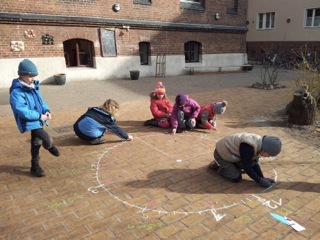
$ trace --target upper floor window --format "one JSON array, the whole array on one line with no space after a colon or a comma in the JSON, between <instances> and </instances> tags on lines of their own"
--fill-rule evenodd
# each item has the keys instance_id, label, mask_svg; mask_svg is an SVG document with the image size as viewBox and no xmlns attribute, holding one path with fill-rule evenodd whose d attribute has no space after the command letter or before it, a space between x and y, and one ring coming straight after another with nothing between
<instances>
[{"instance_id":1,"label":"upper floor window","mask_svg":"<svg viewBox=\"0 0 320 240\"><path fill-rule=\"evenodd\" d=\"M306 26L309 27L320 27L320 8L316 8L314 9L307 9L306 16Z\"/></svg>"},{"instance_id":2,"label":"upper floor window","mask_svg":"<svg viewBox=\"0 0 320 240\"><path fill-rule=\"evenodd\" d=\"M133 3L136 4L151 5L152 1L150 0L133 0Z\"/></svg>"},{"instance_id":3,"label":"upper floor window","mask_svg":"<svg viewBox=\"0 0 320 240\"><path fill-rule=\"evenodd\" d=\"M270 12L268 13L259 13L258 18L258 29L274 29L275 16L275 12Z\"/></svg>"},{"instance_id":4,"label":"upper floor window","mask_svg":"<svg viewBox=\"0 0 320 240\"><path fill-rule=\"evenodd\" d=\"M147 42L140 42L139 45L140 62L141 65L148 65L149 63L149 54L150 56L149 52L150 46L149 48L150 44Z\"/></svg>"},{"instance_id":5,"label":"upper floor window","mask_svg":"<svg viewBox=\"0 0 320 240\"><path fill-rule=\"evenodd\" d=\"M231 1L228 5L227 10L227 14L233 15L237 15L238 11L238 1L240 0L231 0Z\"/></svg>"},{"instance_id":6,"label":"upper floor window","mask_svg":"<svg viewBox=\"0 0 320 240\"><path fill-rule=\"evenodd\" d=\"M204 0L180 0L180 7L184 9L198 10L202 10L203 12L204 8Z\"/></svg>"},{"instance_id":7,"label":"upper floor window","mask_svg":"<svg viewBox=\"0 0 320 240\"><path fill-rule=\"evenodd\" d=\"M200 56L200 50L201 44L197 42L193 41L191 41L184 44L185 61L186 63L191 62L199 62Z\"/></svg>"},{"instance_id":8,"label":"upper floor window","mask_svg":"<svg viewBox=\"0 0 320 240\"><path fill-rule=\"evenodd\" d=\"M93 67L93 43L90 41L82 39L72 39L63 42L64 49L64 53L66 65L68 67L81 67L79 66Z\"/></svg>"}]
</instances>

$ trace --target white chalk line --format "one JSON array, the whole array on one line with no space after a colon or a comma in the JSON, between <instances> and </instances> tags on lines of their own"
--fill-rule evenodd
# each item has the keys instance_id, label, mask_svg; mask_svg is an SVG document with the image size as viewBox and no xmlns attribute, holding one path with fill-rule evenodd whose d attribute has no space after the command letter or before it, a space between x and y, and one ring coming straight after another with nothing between
<instances>
[{"instance_id":1,"label":"white chalk line","mask_svg":"<svg viewBox=\"0 0 320 240\"><path fill-rule=\"evenodd\" d=\"M93 167L95 171L95 178L98 185L88 188L88 192L89 191L93 193L99 193L98 188L102 188L112 197L123 204L128 206L131 208L135 208L139 210L137 213L142 213L143 217L147 218L148 216L145 215L146 212L152 212L160 214L180 214L184 215L197 214L210 213L214 215L216 221L220 221L225 215L217 214L217 211L226 210L230 208L234 207L240 204L244 204L248 201L253 201L249 198L245 198L245 200L242 199L241 201L228 205L223 205L223 207L213 208L213 207L205 209L198 211L165 211L147 207L141 207L137 205L129 203L123 200L117 196L113 194L107 186L112 185L114 187L118 187L114 184L117 182L113 182L107 185L102 183L99 178L99 166L101 161L105 154L106 154L111 150L115 149L124 144L129 142L123 142L112 147L106 148L107 150L101 155L96 163L95 167ZM173 159L170 155L160 150L146 142L139 137L135 137L135 139L139 139L140 141L156 150L161 153ZM260 192L262 193L266 192L274 186L272 186ZM274 168L275 178L275 182L277 178L277 173ZM204 137L200 137L200 139L211 140ZM130 176L122 180L133 178ZM198 155L201 156L210 153L210 152L204 154ZM151 137L151 135L143 137ZM136 175L138 176L142 174ZM190 137L192 136L187 136ZM198 156L193 156L196 157Z\"/></svg>"}]
</instances>

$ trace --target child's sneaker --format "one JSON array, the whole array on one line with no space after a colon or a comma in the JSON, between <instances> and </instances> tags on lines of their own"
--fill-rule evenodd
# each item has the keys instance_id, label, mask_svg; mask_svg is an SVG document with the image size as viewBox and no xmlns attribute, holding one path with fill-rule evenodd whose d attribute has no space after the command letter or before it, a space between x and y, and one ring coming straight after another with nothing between
<instances>
[{"instance_id":1,"label":"child's sneaker","mask_svg":"<svg viewBox=\"0 0 320 240\"><path fill-rule=\"evenodd\" d=\"M58 149L53 145L52 146L52 147L47 150L53 155L57 157L60 156L60 153Z\"/></svg>"},{"instance_id":2,"label":"child's sneaker","mask_svg":"<svg viewBox=\"0 0 320 240\"><path fill-rule=\"evenodd\" d=\"M214 170L218 170L219 168L220 167L216 161L214 161L209 164L209 168Z\"/></svg>"}]
</instances>

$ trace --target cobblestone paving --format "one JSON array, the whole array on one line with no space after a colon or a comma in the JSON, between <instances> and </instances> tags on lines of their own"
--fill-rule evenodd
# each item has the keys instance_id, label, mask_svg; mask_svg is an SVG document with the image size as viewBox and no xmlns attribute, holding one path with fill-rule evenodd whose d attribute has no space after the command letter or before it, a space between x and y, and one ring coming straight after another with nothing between
<instances>
[{"instance_id":1,"label":"cobblestone paving","mask_svg":"<svg viewBox=\"0 0 320 240\"><path fill-rule=\"evenodd\" d=\"M44 85L42 94L52 108L53 120L47 129L62 153L57 159L41 148L41 164L47 175L42 178L31 177L29 173L30 164L29 133L19 134L5 100L1 99L0 144L0 239L272 239L320 239L320 205L319 148L290 136L279 114L288 101L288 89L268 91L253 89L243 79L252 77L247 73L238 74L176 77L163 80L172 101L176 93L187 92L200 103L226 99L229 103L226 113L218 118L218 131L197 130L172 136L164 129L144 127L142 122L150 117L148 93L156 86L157 78L117 83L119 90L110 89L113 85L103 89L104 83L93 83L86 90L84 84L68 83L64 86ZM243 181L237 184L226 181L206 167L213 159L213 152L216 141L229 134L243 131L255 133L279 136L283 143L283 150L277 157L262 159L262 169L267 176L276 178L277 182L273 188L266 190L261 188L244 174ZM107 144L93 146L85 144L75 137L71 125L92 103L97 105L110 96L121 101L121 112L117 123L136 138L130 142L123 142L114 136L106 133ZM299 232L273 218L270 213L288 216L307 229ZM242 79L241 83L227 82L229 77ZM0 91L3 97L6 91ZM219 82L220 77L225 83Z\"/></svg>"}]
</instances>

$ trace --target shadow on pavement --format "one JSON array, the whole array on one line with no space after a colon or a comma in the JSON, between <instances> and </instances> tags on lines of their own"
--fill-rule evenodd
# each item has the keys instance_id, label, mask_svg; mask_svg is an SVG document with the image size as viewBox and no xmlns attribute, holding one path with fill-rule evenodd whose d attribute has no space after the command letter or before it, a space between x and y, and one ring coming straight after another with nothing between
<instances>
[{"instance_id":1,"label":"shadow on pavement","mask_svg":"<svg viewBox=\"0 0 320 240\"><path fill-rule=\"evenodd\" d=\"M227 193L232 194L255 193L259 193L264 189L260 187L254 181L245 179L238 183L233 183L223 179L214 171L205 166L197 169L165 169L152 171L147 176L148 180L139 180L126 182L124 183L127 187L138 188L148 188L152 189L157 188L164 188L170 192L175 192L193 194ZM304 192L313 192L320 193L320 183L298 182L278 182L274 187L268 190L268 192L278 189L283 189ZM166 176L166 178L161 179L161 175Z\"/></svg>"}]
</instances>

